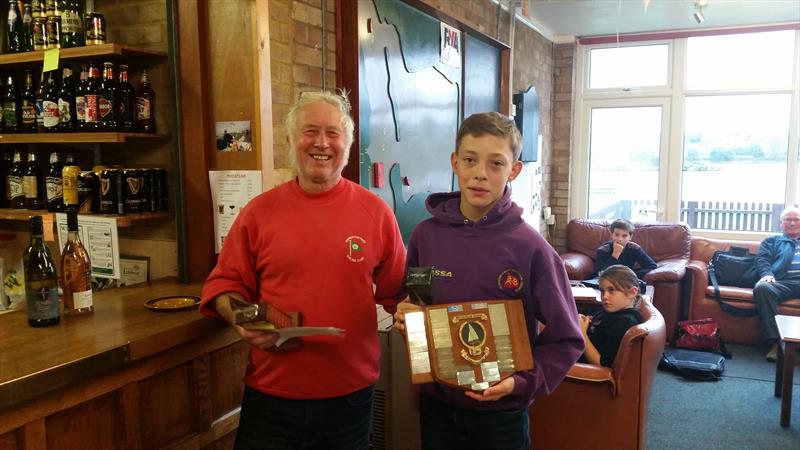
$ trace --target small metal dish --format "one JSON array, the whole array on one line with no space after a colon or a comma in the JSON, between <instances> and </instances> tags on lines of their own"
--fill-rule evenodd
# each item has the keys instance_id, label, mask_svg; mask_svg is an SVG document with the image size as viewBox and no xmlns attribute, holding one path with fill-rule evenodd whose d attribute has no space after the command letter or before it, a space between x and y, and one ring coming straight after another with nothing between
<instances>
[{"instance_id":1,"label":"small metal dish","mask_svg":"<svg viewBox=\"0 0 800 450\"><path fill-rule=\"evenodd\" d=\"M172 311L189 309L197 307L200 302L200 298L196 296L168 296L147 300L144 304L144 306L149 309L156 311Z\"/></svg>"}]
</instances>

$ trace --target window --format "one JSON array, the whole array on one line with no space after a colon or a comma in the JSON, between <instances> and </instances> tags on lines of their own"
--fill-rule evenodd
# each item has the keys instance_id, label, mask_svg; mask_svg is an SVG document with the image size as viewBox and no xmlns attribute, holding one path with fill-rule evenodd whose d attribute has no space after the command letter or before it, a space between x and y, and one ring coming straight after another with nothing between
<instances>
[{"instance_id":1,"label":"window","mask_svg":"<svg viewBox=\"0 0 800 450\"><path fill-rule=\"evenodd\" d=\"M646 86L667 86L668 45L664 44L625 47L595 48L590 51L590 72L589 89L626 88L630 88Z\"/></svg>"}]
</instances>

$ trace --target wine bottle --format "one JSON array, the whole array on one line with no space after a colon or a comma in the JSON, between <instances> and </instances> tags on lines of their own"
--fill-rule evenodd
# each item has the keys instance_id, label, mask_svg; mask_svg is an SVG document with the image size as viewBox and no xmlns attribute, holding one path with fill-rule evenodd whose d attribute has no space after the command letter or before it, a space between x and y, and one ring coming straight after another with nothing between
<instances>
[{"instance_id":1,"label":"wine bottle","mask_svg":"<svg viewBox=\"0 0 800 450\"><path fill-rule=\"evenodd\" d=\"M114 79L113 63L106 61L103 65L103 78L99 90L98 100L99 104L98 109L99 113L100 129L107 131L116 131L117 123L116 117L117 113L115 101L117 85Z\"/></svg>"},{"instance_id":2,"label":"wine bottle","mask_svg":"<svg viewBox=\"0 0 800 450\"><path fill-rule=\"evenodd\" d=\"M62 252L61 267L64 308L64 312L66 316L89 314L93 312L91 265L90 259L87 251L81 242L78 235L78 218L77 211L70 207L67 211L67 226L68 236L67 241Z\"/></svg>"},{"instance_id":3,"label":"wine bottle","mask_svg":"<svg viewBox=\"0 0 800 450\"><path fill-rule=\"evenodd\" d=\"M77 131L86 131L86 100L85 96L88 79L88 65L82 64L79 80L75 88L75 101L76 125Z\"/></svg>"},{"instance_id":4,"label":"wine bottle","mask_svg":"<svg viewBox=\"0 0 800 450\"><path fill-rule=\"evenodd\" d=\"M135 92L128 80L128 65L120 65L118 77L116 102L117 112L117 130L125 132L131 132L135 130L134 115Z\"/></svg>"},{"instance_id":5,"label":"wine bottle","mask_svg":"<svg viewBox=\"0 0 800 450\"><path fill-rule=\"evenodd\" d=\"M19 3L16 1L10 1L9 4L7 34L7 43L8 53L16 53L25 51L24 48L24 39L22 31L22 15L19 8Z\"/></svg>"},{"instance_id":6,"label":"wine bottle","mask_svg":"<svg viewBox=\"0 0 800 450\"><path fill-rule=\"evenodd\" d=\"M43 240L43 225L41 216L32 216L29 221L31 234L30 244L23 253L28 324L33 327L44 327L58 324L60 320L60 313L57 276L56 269L49 251Z\"/></svg>"}]
</instances>

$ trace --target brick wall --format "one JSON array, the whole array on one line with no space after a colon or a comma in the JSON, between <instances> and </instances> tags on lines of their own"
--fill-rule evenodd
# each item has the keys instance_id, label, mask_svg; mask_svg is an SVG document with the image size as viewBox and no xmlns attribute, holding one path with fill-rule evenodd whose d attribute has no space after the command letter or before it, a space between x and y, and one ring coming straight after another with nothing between
<instances>
[{"instance_id":1,"label":"brick wall","mask_svg":"<svg viewBox=\"0 0 800 450\"><path fill-rule=\"evenodd\" d=\"M555 45L554 74L553 122L551 161L549 166L550 180L545 186L549 186L552 211L556 218L556 225L552 244L559 251L565 250L566 242L566 226L569 216L570 174L571 152L571 139L573 108L574 65L576 56L576 45L572 43Z\"/></svg>"}]
</instances>

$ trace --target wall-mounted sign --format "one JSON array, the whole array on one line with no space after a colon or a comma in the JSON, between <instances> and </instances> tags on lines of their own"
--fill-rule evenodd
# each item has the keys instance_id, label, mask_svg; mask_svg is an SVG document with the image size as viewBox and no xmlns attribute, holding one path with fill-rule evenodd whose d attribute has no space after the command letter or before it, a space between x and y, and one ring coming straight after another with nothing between
<instances>
[{"instance_id":1,"label":"wall-mounted sign","mask_svg":"<svg viewBox=\"0 0 800 450\"><path fill-rule=\"evenodd\" d=\"M461 51L462 47L461 42L461 31L445 24L446 23L441 23L440 31L440 61L445 64L455 67L461 67Z\"/></svg>"}]
</instances>

